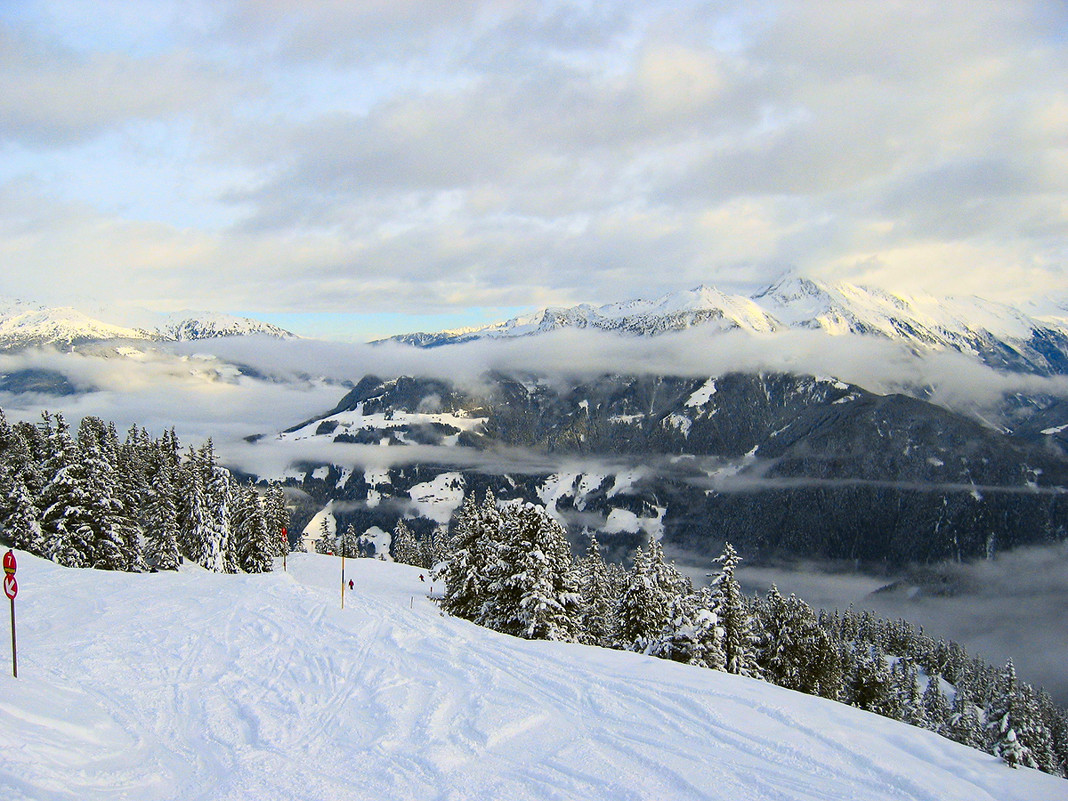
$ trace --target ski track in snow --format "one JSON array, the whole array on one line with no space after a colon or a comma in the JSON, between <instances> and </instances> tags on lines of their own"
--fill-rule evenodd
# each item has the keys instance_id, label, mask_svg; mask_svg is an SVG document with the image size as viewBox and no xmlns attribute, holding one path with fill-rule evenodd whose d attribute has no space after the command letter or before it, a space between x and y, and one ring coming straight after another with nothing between
<instances>
[{"instance_id":1,"label":"ski track in snow","mask_svg":"<svg viewBox=\"0 0 1068 801\"><path fill-rule=\"evenodd\" d=\"M439 614L414 568L371 560L349 560L346 572L357 584L340 610L339 560L311 554L289 556L290 573L223 577L187 567L181 574L130 575L66 569L26 556L20 556L19 635L21 678L0 677L0 797L8 801L303 799L471 799L639 799L1007 801L1068 799L1068 782L1027 770L1009 770L1000 761L925 732L843 706L725 674L604 649L512 639Z\"/></svg>"}]
</instances>

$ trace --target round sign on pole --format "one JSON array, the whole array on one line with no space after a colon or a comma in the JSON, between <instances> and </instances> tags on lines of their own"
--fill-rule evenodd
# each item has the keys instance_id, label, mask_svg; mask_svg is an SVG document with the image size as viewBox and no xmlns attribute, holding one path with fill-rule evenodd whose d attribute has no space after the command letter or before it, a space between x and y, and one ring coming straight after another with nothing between
<instances>
[{"instance_id":1,"label":"round sign on pole","mask_svg":"<svg viewBox=\"0 0 1068 801\"><path fill-rule=\"evenodd\" d=\"M16 572L17 564L13 551L9 550L3 555L3 569L6 574L11 575Z\"/></svg>"},{"instance_id":2,"label":"round sign on pole","mask_svg":"<svg viewBox=\"0 0 1068 801\"><path fill-rule=\"evenodd\" d=\"M4 590L7 597L13 601L17 595L18 591L18 585L14 575L10 574L5 575L3 582Z\"/></svg>"}]
</instances>

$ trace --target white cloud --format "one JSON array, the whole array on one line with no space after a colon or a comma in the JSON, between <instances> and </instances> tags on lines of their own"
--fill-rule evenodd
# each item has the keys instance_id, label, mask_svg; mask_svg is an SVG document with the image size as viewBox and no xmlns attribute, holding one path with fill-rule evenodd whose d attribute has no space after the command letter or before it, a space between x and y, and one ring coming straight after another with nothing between
<instances>
[{"instance_id":1,"label":"white cloud","mask_svg":"<svg viewBox=\"0 0 1068 801\"><path fill-rule=\"evenodd\" d=\"M24 225L0 211L0 253L18 268L24 292L93 283L99 294L133 291L144 305L284 310L440 311L478 304L536 305L541 299L611 301L701 282L759 282L793 266L827 278L860 279L903 291L972 292L1017 301L1064 289L1068 240L1067 59L1063 9L1053 4L988 2L691 4L684 2L591 4L508 2L286 3L194 4L183 18L172 6L152 18L81 34L63 3L8 24L0 70L6 136L24 144L0 171L9 196L30 185L48 223ZM78 180L86 159L49 157L97 136L92 181ZM111 174L120 185L94 191ZM120 182L137 180L124 201Z\"/></svg>"}]
</instances>

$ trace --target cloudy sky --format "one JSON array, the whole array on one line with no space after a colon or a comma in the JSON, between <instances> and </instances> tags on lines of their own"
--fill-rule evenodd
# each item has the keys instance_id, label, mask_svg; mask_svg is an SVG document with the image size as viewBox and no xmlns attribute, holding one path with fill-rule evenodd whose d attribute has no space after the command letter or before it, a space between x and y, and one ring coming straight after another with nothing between
<instances>
[{"instance_id":1,"label":"cloudy sky","mask_svg":"<svg viewBox=\"0 0 1068 801\"><path fill-rule=\"evenodd\" d=\"M1068 292L1068 7L1059 0L719 2L525 2L521 0L233 0L19 1L0 4L0 294L51 303L126 302L157 310L206 309L252 314L310 334L380 334L491 321L542 305L623 300L708 283L744 292L792 270L912 292L969 293L1015 302Z\"/></svg>"}]
</instances>

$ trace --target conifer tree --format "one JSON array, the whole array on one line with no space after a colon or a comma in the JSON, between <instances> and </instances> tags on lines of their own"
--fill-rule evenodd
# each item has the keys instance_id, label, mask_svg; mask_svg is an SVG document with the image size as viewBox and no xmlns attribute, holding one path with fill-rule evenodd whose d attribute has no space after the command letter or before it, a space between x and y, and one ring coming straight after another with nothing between
<instances>
[{"instance_id":1,"label":"conifer tree","mask_svg":"<svg viewBox=\"0 0 1068 801\"><path fill-rule=\"evenodd\" d=\"M391 539L392 552L394 561L403 564L417 566L421 566L421 555L419 546L411 530L402 518L398 520L393 532Z\"/></svg>"},{"instance_id":2,"label":"conifer tree","mask_svg":"<svg viewBox=\"0 0 1068 801\"><path fill-rule=\"evenodd\" d=\"M56 415L54 421L46 412L43 417L49 455L45 470L48 479L41 496L41 526L49 558L66 567L90 567L93 563L95 534L91 517L92 500L88 493L85 468L76 444L62 415Z\"/></svg>"},{"instance_id":3,"label":"conifer tree","mask_svg":"<svg viewBox=\"0 0 1068 801\"><path fill-rule=\"evenodd\" d=\"M265 516L270 537L272 542L276 543L275 556L282 556L289 551L288 533L283 536L283 531L288 532L290 517L286 504L284 492L279 482L275 481L270 484L265 497Z\"/></svg>"},{"instance_id":4,"label":"conifer tree","mask_svg":"<svg viewBox=\"0 0 1068 801\"><path fill-rule=\"evenodd\" d=\"M325 514L320 518L320 527L319 536L315 543L315 552L322 555L333 555L337 550L334 538L330 533L328 520Z\"/></svg>"},{"instance_id":5,"label":"conifer tree","mask_svg":"<svg viewBox=\"0 0 1068 801\"><path fill-rule=\"evenodd\" d=\"M847 678L846 699L849 703L862 709L886 716L896 718L899 711L898 699L894 691L893 680L882 649L877 645L864 645L855 649L855 658L851 673Z\"/></svg>"},{"instance_id":6,"label":"conifer tree","mask_svg":"<svg viewBox=\"0 0 1068 801\"><path fill-rule=\"evenodd\" d=\"M270 539L262 506L258 495L253 486L249 484L240 488L234 495L232 531L235 539L237 562L239 569L247 573L263 573L271 571L273 565L274 545Z\"/></svg>"},{"instance_id":7,"label":"conifer tree","mask_svg":"<svg viewBox=\"0 0 1068 801\"><path fill-rule=\"evenodd\" d=\"M482 617L483 605L488 601L488 587L491 580L492 559L496 558L497 544L501 534L501 515L492 491L487 491L481 504L476 501L473 493L466 496L456 521L455 532L449 544L447 554L434 578L445 585L441 606L446 613L476 622Z\"/></svg>"},{"instance_id":8,"label":"conifer tree","mask_svg":"<svg viewBox=\"0 0 1068 801\"><path fill-rule=\"evenodd\" d=\"M438 527L427 533L419 542L419 560L418 565L432 571L442 564L447 554L447 529L443 527Z\"/></svg>"},{"instance_id":9,"label":"conifer tree","mask_svg":"<svg viewBox=\"0 0 1068 801\"><path fill-rule=\"evenodd\" d=\"M734 574L740 559L730 543L725 543L723 553L714 561L720 565L720 570L713 578L711 588L720 625L723 630L723 647L726 672L758 678L761 672L757 659L757 639L752 627L752 618Z\"/></svg>"},{"instance_id":10,"label":"conifer tree","mask_svg":"<svg viewBox=\"0 0 1068 801\"><path fill-rule=\"evenodd\" d=\"M147 495L144 517L145 535L145 553L147 562L159 570L177 570L181 560L179 544L180 535L176 481L177 469L169 460L160 458L155 465Z\"/></svg>"},{"instance_id":11,"label":"conifer tree","mask_svg":"<svg viewBox=\"0 0 1068 801\"><path fill-rule=\"evenodd\" d=\"M991 753L1002 758L1009 766L1014 768L1022 765L1028 767L1037 767L1031 752L1018 736L1016 728L1021 721L1022 699L1014 665L1010 658L1002 672L996 695L988 707L986 713L987 738Z\"/></svg>"},{"instance_id":12,"label":"conifer tree","mask_svg":"<svg viewBox=\"0 0 1068 801\"><path fill-rule=\"evenodd\" d=\"M78 447L82 464L88 508L88 525L92 542L92 567L110 570L131 570L141 565L140 543L136 528L127 515L121 498L116 469L117 454L113 428L109 429L100 418L88 416L83 419L78 431Z\"/></svg>"},{"instance_id":13,"label":"conifer tree","mask_svg":"<svg viewBox=\"0 0 1068 801\"><path fill-rule=\"evenodd\" d=\"M924 711L925 727L947 737L951 713L949 704L940 686L941 680L937 673L928 676L928 680L921 699Z\"/></svg>"},{"instance_id":14,"label":"conifer tree","mask_svg":"<svg viewBox=\"0 0 1068 801\"><path fill-rule=\"evenodd\" d=\"M681 594L688 594L691 588L689 582L671 565L666 563L660 542L653 540L649 545L648 553L641 546L636 551L632 569L617 606L616 617L618 621L619 644L622 648L644 652L660 635L668 621L669 609L672 599Z\"/></svg>"},{"instance_id":15,"label":"conifer tree","mask_svg":"<svg viewBox=\"0 0 1068 801\"><path fill-rule=\"evenodd\" d=\"M349 522L338 539L338 554L350 558L355 558L359 557L361 553L360 544L360 538L353 524Z\"/></svg>"},{"instance_id":16,"label":"conifer tree","mask_svg":"<svg viewBox=\"0 0 1068 801\"><path fill-rule=\"evenodd\" d=\"M577 636L580 596L574 582L570 549L561 526L542 509L531 504L508 506L502 515L501 534L493 577L489 589L489 602L483 607L481 621L490 628L527 639L575 640Z\"/></svg>"},{"instance_id":17,"label":"conifer tree","mask_svg":"<svg viewBox=\"0 0 1068 801\"><path fill-rule=\"evenodd\" d=\"M27 551L36 555L46 555L46 547L40 520L41 514L21 477L16 475L11 490L12 509L6 520L5 528L10 534L13 547Z\"/></svg>"},{"instance_id":18,"label":"conifer tree","mask_svg":"<svg viewBox=\"0 0 1068 801\"><path fill-rule=\"evenodd\" d=\"M773 585L765 600L758 608L760 622L758 639L757 658L764 676L768 681L787 688L836 700L842 691L843 677L839 649L835 648L828 633L819 623L817 616L807 604L793 595L785 599Z\"/></svg>"},{"instance_id":19,"label":"conifer tree","mask_svg":"<svg viewBox=\"0 0 1068 801\"><path fill-rule=\"evenodd\" d=\"M708 588L701 588L698 592L687 594L678 593L670 600L666 621L659 635L651 641L645 650L647 654L691 665L720 670L725 669L725 659L722 645L723 630L718 624L718 617L714 609L715 603Z\"/></svg>"},{"instance_id":20,"label":"conifer tree","mask_svg":"<svg viewBox=\"0 0 1068 801\"><path fill-rule=\"evenodd\" d=\"M985 744L985 738L983 726L980 720L978 707L970 699L965 684L958 684L951 708L946 732L946 736L959 743L977 749L983 749Z\"/></svg>"},{"instance_id":21,"label":"conifer tree","mask_svg":"<svg viewBox=\"0 0 1068 801\"><path fill-rule=\"evenodd\" d=\"M616 639L616 622L615 618L616 590L611 573L601 554L599 544L595 535L591 534L587 552L576 564L576 582L582 598L582 609L580 615L580 639L586 643L608 647L614 644Z\"/></svg>"}]
</instances>

